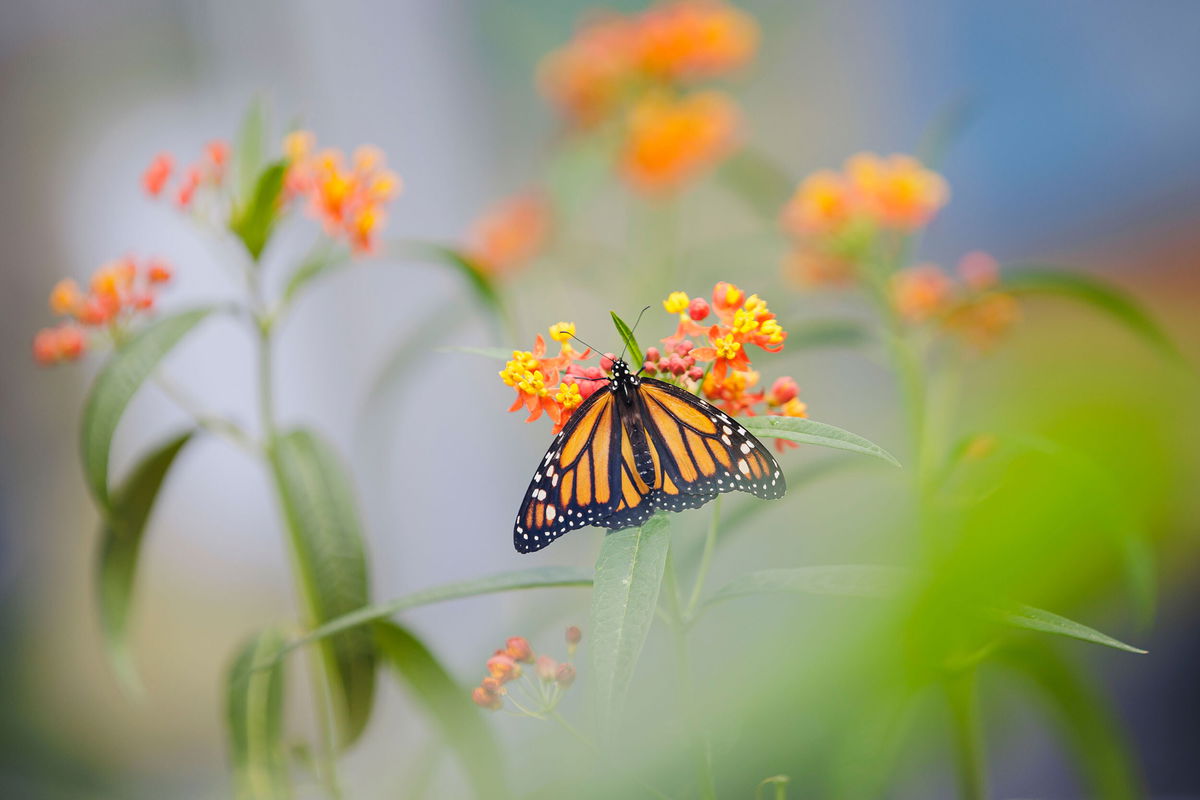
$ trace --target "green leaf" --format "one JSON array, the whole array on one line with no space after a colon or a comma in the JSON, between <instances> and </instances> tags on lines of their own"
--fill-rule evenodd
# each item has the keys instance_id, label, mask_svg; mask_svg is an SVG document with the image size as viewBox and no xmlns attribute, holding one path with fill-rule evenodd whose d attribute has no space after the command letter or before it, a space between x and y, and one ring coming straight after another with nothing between
<instances>
[{"instance_id":1,"label":"green leaf","mask_svg":"<svg viewBox=\"0 0 1200 800\"><path fill-rule=\"evenodd\" d=\"M237 201L239 205L246 203L250 197L265 162L267 147L267 116L266 105L261 97L256 97L248 108L236 137L233 168L235 173L237 192Z\"/></svg>"},{"instance_id":2,"label":"green leaf","mask_svg":"<svg viewBox=\"0 0 1200 800\"><path fill-rule=\"evenodd\" d=\"M417 592L392 601L362 608L328 622L287 645L286 651L413 608L451 600L501 592L535 588L584 587L593 585L591 571L570 567L554 567L550 566L506 572L480 578L446 584Z\"/></svg>"},{"instance_id":3,"label":"green leaf","mask_svg":"<svg viewBox=\"0 0 1200 800\"><path fill-rule=\"evenodd\" d=\"M1104 312L1139 336L1165 356L1179 363L1184 363L1184 358L1175 345L1164 331L1133 297L1118 288L1085 274L1036 265L1025 265L1003 272L1003 289L1018 295L1045 295L1062 297L1078 301Z\"/></svg>"},{"instance_id":4,"label":"green leaf","mask_svg":"<svg viewBox=\"0 0 1200 800\"><path fill-rule=\"evenodd\" d=\"M793 192L796 181L792 179L784 168L762 152L745 147L726 160L719 169L717 176L720 183L742 200L753 213L772 222L776 220Z\"/></svg>"},{"instance_id":5,"label":"green leaf","mask_svg":"<svg viewBox=\"0 0 1200 800\"><path fill-rule=\"evenodd\" d=\"M831 565L796 568L762 570L740 576L724 586L707 599L706 606L735 598L767 593L786 593L869 598L889 598L898 596L906 585L911 584L913 575L909 570L884 565Z\"/></svg>"},{"instance_id":6,"label":"green leaf","mask_svg":"<svg viewBox=\"0 0 1200 800\"><path fill-rule=\"evenodd\" d=\"M504 796L503 785L504 764L499 746L490 728L470 699L470 690L459 685L426 646L410 632L394 622L376 622L373 627L378 649L382 658L393 667L399 677L411 690L412 696L437 722L445 739L456 751L478 797L489 798Z\"/></svg>"},{"instance_id":7,"label":"green leaf","mask_svg":"<svg viewBox=\"0 0 1200 800\"><path fill-rule=\"evenodd\" d=\"M847 320L830 319L808 321L786 326L788 350L829 347L855 347L869 342L871 338L867 328L859 323Z\"/></svg>"},{"instance_id":8,"label":"green leaf","mask_svg":"<svg viewBox=\"0 0 1200 800\"><path fill-rule=\"evenodd\" d=\"M1017 604L1008 608L990 609L986 615L995 621L1014 627L1068 637L1133 653L1144 654L1148 652L1120 641L1085 625L1041 609L1025 605Z\"/></svg>"},{"instance_id":9,"label":"green leaf","mask_svg":"<svg viewBox=\"0 0 1200 800\"><path fill-rule=\"evenodd\" d=\"M388 249L390 253L400 258L406 258L448 266L457 271L465 278L482 306L493 313L499 320L507 321L507 310L496 284L486 270L464 253L453 247L439 243L413 240L404 240L391 243Z\"/></svg>"},{"instance_id":10,"label":"green leaf","mask_svg":"<svg viewBox=\"0 0 1200 800\"><path fill-rule=\"evenodd\" d=\"M633 364L635 370L640 368L644 361L644 356L634 336L632 329L619 317L615 311L610 311L615 327L627 350L629 355L628 363Z\"/></svg>"},{"instance_id":11,"label":"green leaf","mask_svg":"<svg viewBox=\"0 0 1200 800\"><path fill-rule=\"evenodd\" d=\"M596 565L591 611L590 636L596 708L601 731L607 736L612 734L621 711L625 695L654 617L668 552L669 538L669 516L659 513L641 527L612 532L605 536Z\"/></svg>"},{"instance_id":12,"label":"green leaf","mask_svg":"<svg viewBox=\"0 0 1200 800\"><path fill-rule=\"evenodd\" d=\"M946 154L961 138L964 131L976 120L981 106L976 97L965 94L948 101L930 122L923 134L916 152L921 161L931 169L939 169Z\"/></svg>"},{"instance_id":13,"label":"green leaf","mask_svg":"<svg viewBox=\"0 0 1200 800\"><path fill-rule=\"evenodd\" d=\"M291 304L299 293L313 281L350 262L350 252L343 246L335 245L324 238L300 264L290 276L282 294L281 303L285 307Z\"/></svg>"},{"instance_id":14,"label":"green leaf","mask_svg":"<svg viewBox=\"0 0 1200 800\"><path fill-rule=\"evenodd\" d=\"M81 430L81 452L86 482L93 497L102 511L107 515L111 509L108 473L111 443L118 424L129 402L160 362L186 335L212 312L213 308L201 308L160 318L145 328L117 350L94 381L83 410Z\"/></svg>"},{"instance_id":15,"label":"green leaf","mask_svg":"<svg viewBox=\"0 0 1200 800\"><path fill-rule=\"evenodd\" d=\"M835 565L758 571L739 577L717 591L706 602L707 606L733 598L760 594L781 593L877 598L898 597L906 586L912 585L917 576L911 571L903 568L877 565ZM1135 653L1147 652L1119 641L1082 624L1041 609L1025 605L1016 604L1003 608L980 608L982 616L1000 624L1040 632L1060 635Z\"/></svg>"},{"instance_id":16,"label":"green leaf","mask_svg":"<svg viewBox=\"0 0 1200 800\"><path fill-rule=\"evenodd\" d=\"M836 427L804 418L773 416L742 417L738 420L746 429L760 438L779 438L799 443L810 444L873 456L899 467L900 463L889 453L865 438Z\"/></svg>"},{"instance_id":17,"label":"green leaf","mask_svg":"<svg viewBox=\"0 0 1200 800\"><path fill-rule=\"evenodd\" d=\"M99 609L106 650L114 669L128 691L135 692L140 689L140 681L128 650L127 631L132 594L144 530L162 484L177 455L191 439L194 432L189 431L167 441L142 458L112 495L112 509L102 525L98 565Z\"/></svg>"},{"instance_id":18,"label":"green leaf","mask_svg":"<svg viewBox=\"0 0 1200 800\"><path fill-rule=\"evenodd\" d=\"M279 160L267 166L258 177L251 198L235 210L230 222L230 228L242 241L253 259L257 261L266 245L279 215L282 192L288 165L287 160Z\"/></svg>"},{"instance_id":19,"label":"green leaf","mask_svg":"<svg viewBox=\"0 0 1200 800\"><path fill-rule=\"evenodd\" d=\"M318 625L367 605L369 598L367 564L360 523L351 487L335 452L308 430L296 430L280 436L271 447L272 467L302 588L308 626ZM374 691L375 647L369 630L350 630L320 642L322 661L331 690L342 743L347 746L360 735L369 717Z\"/></svg>"},{"instance_id":20,"label":"green leaf","mask_svg":"<svg viewBox=\"0 0 1200 800\"><path fill-rule=\"evenodd\" d=\"M283 733L283 702L285 683L285 664L275 657L284 639L279 631L269 630L255 636L241 649L228 670L226 678L226 722L237 797L252 800L291 797Z\"/></svg>"},{"instance_id":21,"label":"green leaf","mask_svg":"<svg viewBox=\"0 0 1200 800\"><path fill-rule=\"evenodd\" d=\"M1065 738L1075 753L1085 782L1089 788L1087 796L1102 800L1134 800L1143 796L1138 780L1135 758L1107 699L1086 678L1079 668L1064 659L1052 650L1044 647L1007 649L1000 652L1000 657L1006 666L1028 679L1039 692L1042 702L1060 725Z\"/></svg>"}]
</instances>

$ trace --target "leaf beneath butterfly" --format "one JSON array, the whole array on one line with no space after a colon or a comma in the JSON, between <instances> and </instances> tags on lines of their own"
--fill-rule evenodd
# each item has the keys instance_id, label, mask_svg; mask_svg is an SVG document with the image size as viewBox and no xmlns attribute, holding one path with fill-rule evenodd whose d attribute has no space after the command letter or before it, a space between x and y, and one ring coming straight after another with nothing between
<instances>
[{"instance_id":1,"label":"leaf beneath butterfly","mask_svg":"<svg viewBox=\"0 0 1200 800\"><path fill-rule=\"evenodd\" d=\"M669 516L660 512L639 528L631 528L610 533L604 537L596 566L591 612L590 635L596 710L601 731L607 737L613 733L631 680L654 617L666 563L669 541Z\"/></svg>"},{"instance_id":2,"label":"leaf beneath butterfly","mask_svg":"<svg viewBox=\"0 0 1200 800\"><path fill-rule=\"evenodd\" d=\"M571 567L538 567L529 569L506 572L484 577L445 584L416 592L391 601L361 608L351 613L335 618L288 644L284 651L337 634L355 627L394 615L410 609L446 601L502 592L537 588L586 587L592 584L591 570Z\"/></svg>"},{"instance_id":3,"label":"leaf beneath butterfly","mask_svg":"<svg viewBox=\"0 0 1200 800\"><path fill-rule=\"evenodd\" d=\"M775 416L740 417L738 422L759 438L777 438L795 442L854 452L875 457L899 467L899 461L884 449L862 437L831 425L804 418Z\"/></svg>"}]
</instances>

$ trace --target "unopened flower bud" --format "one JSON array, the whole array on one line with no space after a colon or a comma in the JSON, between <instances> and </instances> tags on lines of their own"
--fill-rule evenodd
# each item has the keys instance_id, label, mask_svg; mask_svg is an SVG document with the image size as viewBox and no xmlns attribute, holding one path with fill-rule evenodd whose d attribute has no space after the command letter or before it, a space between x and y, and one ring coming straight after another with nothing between
<instances>
[{"instance_id":1,"label":"unopened flower bud","mask_svg":"<svg viewBox=\"0 0 1200 800\"><path fill-rule=\"evenodd\" d=\"M524 637L512 637L507 640L506 645L505 653L515 661L520 662L532 663L534 659L533 652L529 643Z\"/></svg>"},{"instance_id":2,"label":"unopened flower bud","mask_svg":"<svg viewBox=\"0 0 1200 800\"><path fill-rule=\"evenodd\" d=\"M505 690L501 681L495 677L487 676L481 682L481 687L488 692L495 694L503 694Z\"/></svg>"},{"instance_id":3,"label":"unopened flower bud","mask_svg":"<svg viewBox=\"0 0 1200 800\"><path fill-rule=\"evenodd\" d=\"M688 307L687 312L691 319L698 322L706 318L710 312L710 306L702 297L697 297L692 299Z\"/></svg>"},{"instance_id":4,"label":"unopened flower bud","mask_svg":"<svg viewBox=\"0 0 1200 800\"><path fill-rule=\"evenodd\" d=\"M653 375L657 373L657 367L654 361L647 359L643 364L643 371L649 375Z\"/></svg>"},{"instance_id":5,"label":"unopened flower bud","mask_svg":"<svg viewBox=\"0 0 1200 800\"><path fill-rule=\"evenodd\" d=\"M481 686L475 688L472 693L472 701L481 707L491 710L500 710L503 704L501 698L496 694L488 691Z\"/></svg>"},{"instance_id":6,"label":"unopened flower bud","mask_svg":"<svg viewBox=\"0 0 1200 800\"><path fill-rule=\"evenodd\" d=\"M568 655L573 656L582 638L582 633L579 627L575 626L569 626L566 630L565 636L568 647Z\"/></svg>"},{"instance_id":7,"label":"unopened flower bud","mask_svg":"<svg viewBox=\"0 0 1200 800\"><path fill-rule=\"evenodd\" d=\"M685 339L677 343L674 348L677 354L681 356L687 355L692 350L694 346L693 342Z\"/></svg>"},{"instance_id":8,"label":"unopened flower bud","mask_svg":"<svg viewBox=\"0 0 1200 800\"><path fill-rule=\"evenodd\" d=\"M690 379L697 381L701 380L704 376L704 369L698 366L693 366L688 370L687 375Z\"/></svg>"},{"instance_id":9,"label":"unopened flower bud","mask_svg":"<svg viewBox=\"0 0 1200 800\"><path fill-rule=\"evenodd\" d=\"M576 671L574 666L569 663L563 663L558 666L557 672L555 678L558 684L564 689L570 687L576 679Z\"/></svg>"},{"instance_id":10,"label":"unopened flower bud","mask_svg":"<svg viewBox=\"0 0 1200 800\"><path fill-rule=\"evenodd\" d=\"M656 347L648 347L645 352L645 357L647 361L658 361L661 356L659 349Z\"/></svg>"},{"instance_id":11,"label":"unopened flower bud","mask_svg":"<svg viewBox=\"0 0 1200 800\"><path fill-rule=\"evenodd\" d=\"M487 662L486 667L489 673L494 677L504 682L520 677L521 673L521 667L510 656L503 654L492 656Z\"/></svg>"},{"instance_id":12,"label":"unopened flower bud","mask_svg":"<svg viewBox=\"0 0 1200 800\"><path fill-rule=\"evenodd\" d=\"M537 658L535 670L539 678L545 682L555 681L559 665L554 659L548 656L542 655Z\"/></svg>"}]
</instances>

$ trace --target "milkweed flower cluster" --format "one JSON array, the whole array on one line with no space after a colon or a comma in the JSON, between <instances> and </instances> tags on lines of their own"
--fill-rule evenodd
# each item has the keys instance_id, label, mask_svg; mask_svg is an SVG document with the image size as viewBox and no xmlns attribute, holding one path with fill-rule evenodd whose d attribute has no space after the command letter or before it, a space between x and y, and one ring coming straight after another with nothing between
<instances>
[{"instance_id":1,"label":"milkweed flower cluster","mask_svg":"<svg viewBox=\"0 0 1200 800\"><path fill-rule=\"evenodd\" d=\"M756 414L756 407L769 415L807 417L807 405L798 399L799 387L791 377L778 378L768 390L759 386L760 373L752 367L750 358L751 346L771 354L781 352L788 335L759 295L748 295L734 283L718 282L713 289L710 302L701 297L691 298L682 291L672 292L663 303L664 310L679 317L675 332L662 340L663 349L652 347L647 349L642 367L646 374L675 382L735 416ZM777 439L777 447L782 450L793 443Z\"/></svg>"},{"instance_id":2,"label":"milkweed flower cluster","mask_svg":"<svg viewBox=\"0 0 1200 800\"><path fill-rule=\"evenodd\" d=\"M748 14L720 0L680 0L659 4L635 15L603 14L584 24L567 44L547 56L539 67L539 82L544 93L574 127L585 129L612 121L621 127L621 174L637 189L651 194L674 190L723 158L734 146L740 117L732 99L718 91L697 89L700 82L725 76L749 63L757 52L758 26Z\"/></svg>"},{"instance_id":3,"label":"milkweed flower cluster","mask_svg":"<svg viewBox=\"0 0 1200 800\"><path fill-rule=\"evenodd\" d=\"M402 188L400 177L387 168L384 154L376 147L365 145L357 148L348 162L341 150L329 148L316 150L316 137L309 131L295 131L284 139L284 154L288 164L285 180L285 198L307 200L307 213L321 222L328 236L346 241L355 253L370 253L376 248L378 232L386 222L386 205L398 195Z\"/></svg>"},{"instance_id":4,"label":"milkweed flower cluster","mask_svg":"<svg viewBox=\"0 0 1200 800\"><path fill-rule=\"evenodd\" d=\"M464 253L485 274L495 277L510 275L537 257L545 246L551 231L551 206L540 191L531 190L504 199L488 210L471 227Z\"/></svg>"},{"instance_id":5,"label":"milkweed flower cluster","mask_svg":"<svg viewBox=\"0 0 1200 800\"><path fill-rule=\"evenodd\" d=\"M563 696L563 692L575 682L576 674L573 659L582 635L578 627L572 626L566 629L567 659L560 662L547 655L535 653L526 638L520 637L509 638L504 648L496 650L486 663L487 674L472 692L472 700L476 705L489 710L502 710L506 698L522 714L539 718L555 709Z\"/></svg>"},{"instance_id":6,"label":"milkweed flower cluster","mask_svg":"<svg viewBox=\"0 0 1200 800\"><path fill-rule=\"evenodd\" d=\"M674 332L660 341L662 346L647 348L641 371L700 395L732 415L755 415L757 410L771 415L806 417L808 407L798 399L799 388L792 378L781 378L768 389L759 386L760 374L751 366L751 348L774 354L781 351L788 335L763 299L727 282L716 283L710 301L702 297L691 298L683 291L672 292L663 302L663 309L679 319ZM604 375L616 358L612 353L603 355L598 366L584 366L592 351L577 352L568 341L576 333L574 324L563 322L549 328L550 338L561 343L559 355L547 356L545 338L538 334L532 351L516 351L499 374L506 384L515 388L518 395L510 410L527 409L530 423L545 413L554 423L554 433L561 430L581 403L603 386Z\"/></svg>"},{"instance_id":7,"label":"milkweed flower cluster","mask_svg":"<svg viewBox=\"0 0 1200 800\"><path fill-rule=\"evenodd\" d=\"M142 174L141 185L148 195L155 198L169 196L181 210L191 210L199 192L205 190L218 190L225 182L230 160L230 146L225 140L214 140L206 144L200 157L176 174L174 156L166 152L157 154Z\"/></svg>"},{"instance_id":8,"label":"milkweed flower cluster","mask_svg":"<svg viewBox=\"0 0 1200 800\"><path fill-rule=\"evenodd\" d=\"M1019 309L1015 298L1000 287L998 266L995 259L985 253L972 251L959 260L954 277L932 264L923 264L901 270L892 277L890 299L896 315L910 325L934 324L978 349L985 350L991 348L1004 336L1019 317Z\"/></svg>"},{"instance_id":9,"label":"milkweed flower cluster","mask_svg":"<svg viewBox=\"0 0 1200 800\"><path fill-rule=\"evenodd\" d=\"M842 171L821 170L804 179L782 212L781 223L796 245L788 261L799 282L812 285L845 283L854 276L856 262L864 258L877 232L909 234L929 224L949 199L949 189L944 179L911 156L895 155L884 158L872 153L860 153L847 160Z\"/></svg>"},{"instance_id":10,"label":"milkweed flower cluster","mask_svg":"<svg viewBox=\"0 0 1200 800\"><path fill-rule=\"evenodd\" d=\"M159 289L173 278L173 268L162 259L147 259L140 262L128 256L104 264L93 273L85 291L74 279L59 280L50 293L49 306L53 313L66 318L57 325L40 330L34 340L33 351L36 361L46 365L77 359L89 348L89 331L104 330L114 336L118 335L137 317L152 311Z\"/></svg>"},{"instance_id":11,"label":"milkweed flower cluster","mask_svg":"<svg viewBox=\"0 0 1200 800\"><path fill-rule=\"evenodd\" d=\"M575 333L574 323L560 322L548 328L551 338L561 346L557 356L547 356L545 338L540 334L536 337L533 349L529 351L513 351L511 358L499 375L504 382L516 390L517 396L509 412L524 408L530 413L527 422L533 422L545 412L554 423L554 432L560 431L572 412L602 385L603 373L599 366L583 367L578 362L586 360L591 354L590 348L580 352L572 347L569 340Z\"/></svg>"}]
</instances>

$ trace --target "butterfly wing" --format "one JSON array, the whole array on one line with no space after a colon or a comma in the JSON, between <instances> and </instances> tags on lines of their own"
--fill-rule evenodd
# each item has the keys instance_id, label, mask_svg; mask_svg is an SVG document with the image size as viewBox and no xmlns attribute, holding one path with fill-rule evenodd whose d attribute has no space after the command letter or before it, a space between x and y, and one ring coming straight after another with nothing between
<instances>
[{"instance_id":1,"label":"butterfly wing","mask_svg":"<svg viewBox=\"0 0 1200 800\"><path fill-rule=\"evenodd\" d=\"M786 486L782 470L768 449L729 415L698 397L666 382L644 378L638 388L641 423L646 427L648 444L653 447L655 460L661 464L650 500L654 507L672 511L699 507L723 492L744 491L765 499L775 499L783 496Z\"/></svg>"},{"instance_id":2,"label":"butterfly wing","mask_svg":"<svg viewBox=\"0 0 1200 800\"><path fill-rule=\"evenodd\" d=\"M577 409L562 431L556 436L535 472L519 510L514 528L514 545L518 552L527 553L541 549L568 531L589 525L604 525L620 503L618 470L619 462L612 457L622 429L611 384L598 390Z\"/></svg>"}]
</instances>

